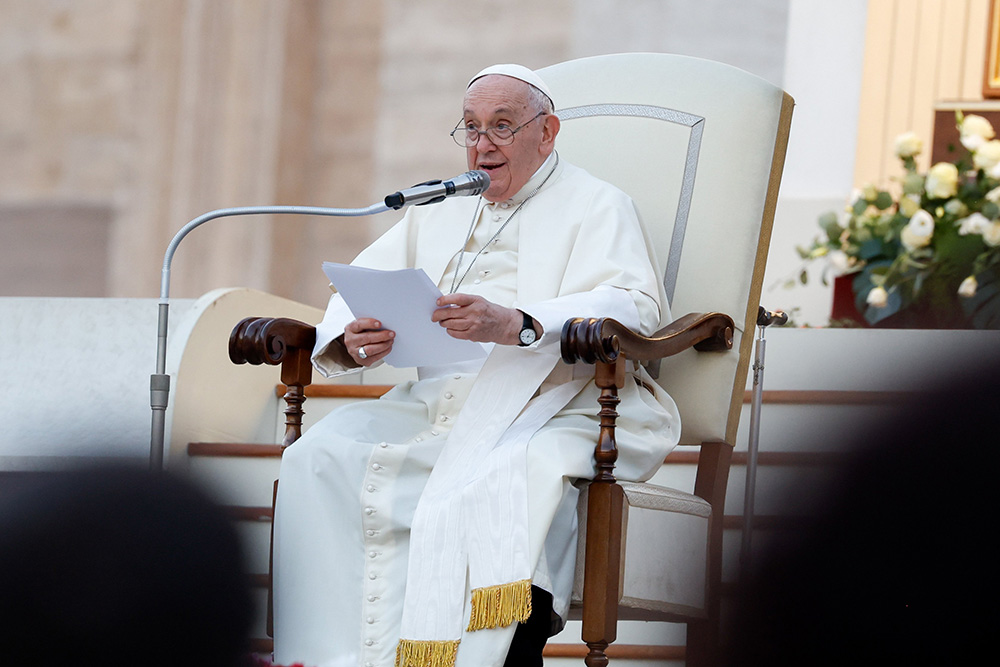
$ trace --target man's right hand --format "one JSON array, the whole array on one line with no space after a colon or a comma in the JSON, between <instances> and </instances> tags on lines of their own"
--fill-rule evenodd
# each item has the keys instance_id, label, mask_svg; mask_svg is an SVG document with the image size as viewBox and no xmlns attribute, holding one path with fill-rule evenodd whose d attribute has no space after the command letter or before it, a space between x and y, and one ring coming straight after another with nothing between
<instances>
[{"instance_id":1,"label":"man's right hand","mask_svg":"<svg viewBox=\"0 0 1000 667\"><path fill-rule=\"evenodd\" d=\"M349 323L345 328L343 343L348 353L357 365L367 367L383 358L391 351L395 332L381 328L381 322L371 318L359 318Z\"/></svg>"}]
</instances>

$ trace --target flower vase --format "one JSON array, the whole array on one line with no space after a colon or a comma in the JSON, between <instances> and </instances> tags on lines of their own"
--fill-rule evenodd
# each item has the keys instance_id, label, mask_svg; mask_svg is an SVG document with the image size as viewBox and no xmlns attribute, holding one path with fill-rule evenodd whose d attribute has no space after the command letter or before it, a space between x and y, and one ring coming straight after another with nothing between
<instances>
[{"instance_id":1,"label":"flower vase","mask_svg":"<svg viewBox=\"0 0 1000 667\"><path fill-rule=\"evenodd\" d=\"M842 325L865 327L869 326L862 313L858 311L852 286L854 275L849 274L836 277L834 283L833 298L830 317L831 324L838 323Z\"/></svg>"}]
</instances>

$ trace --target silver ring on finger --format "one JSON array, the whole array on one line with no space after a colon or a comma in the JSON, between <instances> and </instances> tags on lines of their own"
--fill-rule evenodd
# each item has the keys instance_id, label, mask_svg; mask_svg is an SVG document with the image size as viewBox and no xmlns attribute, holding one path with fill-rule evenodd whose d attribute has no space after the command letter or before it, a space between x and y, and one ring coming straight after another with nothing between
<instances>
[{"instance_id":1,"label":"silver ring on finger","mask_svg":"<svg viewBox=\"0 0 1000 667\"><path fill-rule=\"evenodd\" d=\"M362 360L367 359L368 355L365 350L364 346L362 346L358 348L358 355Z\"/></svg>"}]
</instances>

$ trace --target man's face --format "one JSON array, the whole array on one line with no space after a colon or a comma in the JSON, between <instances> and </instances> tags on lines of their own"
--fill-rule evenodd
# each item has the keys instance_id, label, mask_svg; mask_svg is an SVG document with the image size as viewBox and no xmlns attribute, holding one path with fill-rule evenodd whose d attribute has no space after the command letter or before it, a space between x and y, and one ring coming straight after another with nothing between
<instances>
[{"instance_id":1,"label":"man's face","mask_svg":"<svg viewBox=\"0 0 1000 667\"><path fill-rule=\"evenodd\" d=\"M485 133L480 134L478 144L467 148L468 169L481 169L489 174L492 183L482 197L492 202L504 201L518 192L552 152L559 119L552 115L544 115L522 127L515 135L512 144L497 147ZM473 125L481 131L503 124L515 128L531 119L539 112L531 104L528 84L510 77L499 75L489 75L474 81L467 91L464 102L464 123Z\"/></svg>"}]
</instances>

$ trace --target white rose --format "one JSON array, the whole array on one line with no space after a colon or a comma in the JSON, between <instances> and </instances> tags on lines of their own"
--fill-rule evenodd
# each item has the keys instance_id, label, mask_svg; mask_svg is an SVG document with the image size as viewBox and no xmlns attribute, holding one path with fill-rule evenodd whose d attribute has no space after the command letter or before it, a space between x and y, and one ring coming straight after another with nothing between
<instances>
[{"instance_id":1,"label":"white rose","mask_svg":"<svg viewBox=\"0 0 1000 667\"><path fill-rule=\"evenodd\" d=\"M950 163L942 162L934 165L929 171L925 183L925 188L928 196L933 199L943 199L951 197L957 193L959 176L957 167Z\"/></svg>"},{"instance_id":2,"label":"white rose","mask_svg":"<svg viewBox=\"0 0 1000 667\"><path fill-rule=\"evenodd\" d=\"M921 209L916 212L911 218L907 226L912 229L915 234L922 236L929 237L933 234L935 226L935 221L931 214L925 210Z\"/></svg>"},{"instance_id":3,"label":"white rose","mask_svg":"<svg viewBox=\"0 0 1000 667\"><path fill-rule=\"evenodd\" d=\"M875 287L869 291L866 300L868 304L876 308L882 308L887 305L888 297L887 291L881 287Z\"/></svg>"},{"instance_id":4,"label":"white rose","mask_svg":"<svg viewBox=\"0 0 1000 667\"><path fill-rule=\"evenodd\" d=\"M909 226L903 228L900 234L900 239L903 245L909 252L926 246L930 243L929 237L918 236L914 234Z\"/></svg>"},{"instance_id":5,"label":"white rose","mask_svg":"<svg viewBox=\"0 0 1000 667\"><path fill-rule=\"evenodd\" d=\"M829 252L827 258L833 274L838 277L847 274L851 267L850 260L847 254L840 250L834 250Z\"/></svg>"},{"instance_id":6,"label":"white rose","mask_svg":"<svg viewBox=\"0 0 1000 667\"><path fill-rule=\"evenodd\" d=\"M901 240L904 246L911 251L928 245L933 235L935 223L933 217L926 211L922 209L916 212L901 232Z\"/></svg>"},{"instance_id":7,"label":"white rose","mask_svg":"<svg viewBox=\"0 0 1000 667\"><path fill-rule=\"evenodd\" d=\"M996 204L1000 204L1000 187L996 187L990 191L984 197L989 201Z\"/></svg>"},{"instance_id":8,"label":"white rose","mask_svg":"<svg viewBox=\"0 0 1000 667\"><path fill-rule=\"evenodd\" d=\"M984 242L991 247L996 247L1000 246L1000 222L991 222L982 233Z\"/></svg>"},{"instance_id":9,"label":"white rose","mask_svg":"<svg viewBox=\"0 0 1000 667\"><path fill-rule=\"evenodd\" d=\"M958 293L960 296L968 298L974 296L978 287L977 279L973 276L969 276L962 282L958 289Z\"/></svg>"},{"instance_id":10,"label":"white rose","mask_svg":"<svg viewBox=\"0 0 1000 667\"><path fill-rule=\"evenodd\" d=\"M960 139L962 144L970 151L976 151L983 143L994 138L995 134L994 129L988 120L981 116L975 115L965 116L960 128Z\"/></svg>"},{"instance_id":11,"label":"white rose","mask_svg":"<svg viewBox=\"0 0 1000 667\"><path fill-rule=\"evenodd\" d=\"M913 157L921 153L923 146L922 140L913 132L907 132L896 137L895 142L895 153L898 157L903 159Z\"/></svg>"},{"instance_id":12,"label":"white rose","mask_svg":"<svg viewBox=\"0 0 1000 667\"><path fill-rule=\"evenodd\" d=\"M970 234L983 234L990 224L990 220L980 213L976 212L971 215L955 222L959 225L959 234L964 236Z\"/></svg>"},{"instance_id":13,"label":"white rose","mask_svg":"<svg viewBox=\"0 0 1000 667\"><path fill-rule=\"evenodd\" d=\"M992 140L984 143L976 150L973 156L973 163L976 168L989 172L1000 163L1000 141L996 140Z\"/></svg>"}]
</instances>

